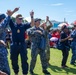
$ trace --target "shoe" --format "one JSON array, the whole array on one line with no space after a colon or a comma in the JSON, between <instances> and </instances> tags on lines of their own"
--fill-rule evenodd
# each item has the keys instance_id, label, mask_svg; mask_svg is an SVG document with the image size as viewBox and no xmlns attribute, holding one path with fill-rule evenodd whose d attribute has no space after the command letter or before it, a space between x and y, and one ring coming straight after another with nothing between
<instances>
[{"instance_id":1,"label":"shoe","mask_svg":"<svg viewBox=\"0 0 76 75\"><path fill-rule=\"evenodd\" d=\"M65 68L65 66L61 66L61 68Z\"/></svg>"},{"instance_id":2,"label":"shoe","mask_svg":"<svg viewBox=\"0 0 76 75\"><path fill-rule=\"evenodd\" d=\"M68 68L68 66L66 65L64 66Z\"/></svg>"},{"instance_id":3,"label":"shoe","mask_svg":"<svg viewBox=\"0 0 76 75\"><path fill-rule=\"evenodd\" d=\"M29 71L31 72L29 73L33 75L35 73L33 71Z\"/></svg>"},{"instance_id":4,"label":"shoe","mask_svg":"<svg viewBox=\"0 0 76 75\"><path fill-rule=\"evenodd\" d=\"M64 68L68 68L68 66L66 65L60 67Z\"/></svg>"},{"instance_id":5,"label":"shoe","mask_svg":"<svg viewBox=\"0 0 76 75\"><path fill-rule=\"evenodd\" d=\"M49 74L51 73L46 70L43 70L43 73L45 74Z\"/></svg>"},{"instance_id":6,"label":"shoe","mask_svg":"<svg viewBox=\"0 0 76 75\"><path fill-rule=\"evenodd\" d=\"M76 66L76 64L74 63L70 63L71 65Z\"/></svg>"},{"instance_id":7,"label":"shoe","mask_svg":"<svg viewBox=\"0 0 76 75\"><path fill-rule=\"evenodd\" d=\"M14 74L17 75L19 74Z\"/></svg>"},{"instance_id":8,"label":"shoe","mask_svg":"<svg viewBox=\"0 0 76 75\"><path fill-rule=\"evenodd\" d=\"M26 75L28 74L24 74L22 75Z\"/></svg>"}]
</instances>

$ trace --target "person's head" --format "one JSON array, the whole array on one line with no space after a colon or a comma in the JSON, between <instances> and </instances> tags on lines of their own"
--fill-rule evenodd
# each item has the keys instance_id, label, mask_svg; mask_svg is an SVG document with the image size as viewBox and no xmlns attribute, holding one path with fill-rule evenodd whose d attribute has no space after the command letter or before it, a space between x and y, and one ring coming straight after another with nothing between
<instances>
[{"instance_id":1,"label":"person's head","mask_svg":"<svg viewBox=\"0 0 76 75\"><path fill-rule=\"evenodd\" d=\"M40 24L41 19L37 18L35 20L34 18L35 25L38 27Z\"/></svg>"},{"instance_id":2,"label":"person's head","mask_svg":"<svg viewBox=\"0 0 76 75\"><path fill-rule=\"evenodd\" d=\"M23 19L22 15L20 14L19 13L16 17L16 22L17 24L21 24Z\"/></svg>"},{"instance_id":3,"label":"person's head","mask_svg":"<svg viewBox=\"0 0 76 75\"><path fill-rule=\"evenodd\" d=\"M68 32L68 27L65 25L63 25L61 29L63 31L66 33Z\"/></svg>"},{"instance_id":4,"label":"person's head","mask_svg":"<svg viewBox=\"0 0 76 75\"><path fill-rule=\"evenodd\" d=\"M76 21L74 21L73 24L74 29L76 29Z\"/></svg>"},{"instance_id":5,"label":"person's head","mask_svg":"<svg viewBox=\"0 0 76 75\"><path fill-rule=\"evenodd\" d=\"M0 23L3 21L6 16L5 14L0 14Z\"/></svg>"}]
</instances>

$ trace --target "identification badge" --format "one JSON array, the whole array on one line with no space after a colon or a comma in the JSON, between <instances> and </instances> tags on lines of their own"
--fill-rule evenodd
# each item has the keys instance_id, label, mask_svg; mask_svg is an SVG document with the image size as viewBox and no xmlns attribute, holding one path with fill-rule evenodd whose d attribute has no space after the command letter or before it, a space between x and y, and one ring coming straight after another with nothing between
<instances>
[{"instance_id":1,"label":"identification badge","mask_svg":"<svg viewBox=\"0 0 76 75\"><path fill-rule=\"evenodd\" d=\"M17 33L20 33L20 30L18 28Z\"/></svg>"}]
</instances>

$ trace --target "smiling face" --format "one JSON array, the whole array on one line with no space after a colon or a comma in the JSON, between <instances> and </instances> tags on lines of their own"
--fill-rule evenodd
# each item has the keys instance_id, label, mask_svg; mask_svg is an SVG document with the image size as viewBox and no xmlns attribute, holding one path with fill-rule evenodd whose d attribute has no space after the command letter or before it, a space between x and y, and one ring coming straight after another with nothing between
<instances>
[{"instance_id":1,"label":"smiling face","mask_svg":"<svg viewBox=\"0 0 76 75\"><path fill-rule=\"evenodd\" d=\"M36 27L39 27L40 25L40 21L36 21L35 23Z\"/></svg>"},{"instance_id":2,"label":"smiling face","mask_svg":"<svg viewBox=\"0 0 76 75\"><path fill-rule=\"evenodd\" d=\"M17 24L21 24L23 19L22 15L20 14L16 16L16 22Z\"/></svg>"}]
</instances>

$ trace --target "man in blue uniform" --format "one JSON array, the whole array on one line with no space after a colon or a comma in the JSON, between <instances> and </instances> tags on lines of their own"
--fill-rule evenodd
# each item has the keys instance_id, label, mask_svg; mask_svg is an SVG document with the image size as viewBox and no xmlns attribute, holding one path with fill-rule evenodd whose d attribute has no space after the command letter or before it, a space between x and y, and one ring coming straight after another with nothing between
<instances>
[{"instance_id":1,"label":"man in blue uniform","mask_svg":"<svg viewBox=\"0 0 76 75\"><path fill-rule=\"evenodd\" d=\"M34 12L32 10L30 13L31 19L31 23L29 23L23 24L22 22L23 18L21 14L18 14L16 17L16 22L14 23L11 19L9 25L10 25L12 33L12 38L11 51L11 57L12 65L15 75L18 75L19 69L18 63L18 59L19 53L21 57L22 69L23 75L26 75L28 72L28 67L27 58L28 60L27 56L27 52L26 47L27 49L25 41L25 31L33 25L34 25L33 22L34 24L33 19Z\"/></svg>"},{"instance_id":2,"label":"man in blue uniform","mask_svg":"<svg viewBox=\"0 0 76 75\"><path fill-rule=\"evenodd\" d=\"M8 63L7 55L6 44L5 45L6 34L5 30L9 21L10 21L10 17L15 11L16 13L16 9L15 8L13 12L12 13L9 9L7 12L7 16L8 15L6 18L5 14L0 14L0 75L6 75L10 75L10 71ZM4 74L2 74L2 73L3 73Z\"/></svg>"},{"instance_id":3,"label":"man in blue uniform","mask_svg":"<svg viewBox=\"0 0 76 75\"><path fill-rule=\"evenodd\" d=\"M72 52L72 56L70 64L72 65L76 65L75 60L76 62L76 24L74 24L74 29L71 34L72 41L71 44Z\"/></svg>"},{"instance_id":4,"label":"man in blue uniform","mask_svg":"<svg viewBox=\"0 0 76 75\"><path fill-rule=\"evenodd\" d=\"M46 70L48 65L47 66L46 58L45 47L46 43L44 46L45 40L44 41L45 37L44 39L45 35L45 34L43 29L39 27L40 23L40 19L36 18L35 21L35 26L29 29L28 32L29 37L30 35L31 43L31 58L30 69L30 73L33 74L35 73L33 72L36 62L38 53L39 54L40 54L41 63L42 65L43 73L47 74L51 74Z\"/></svg>"}]
</instances>

